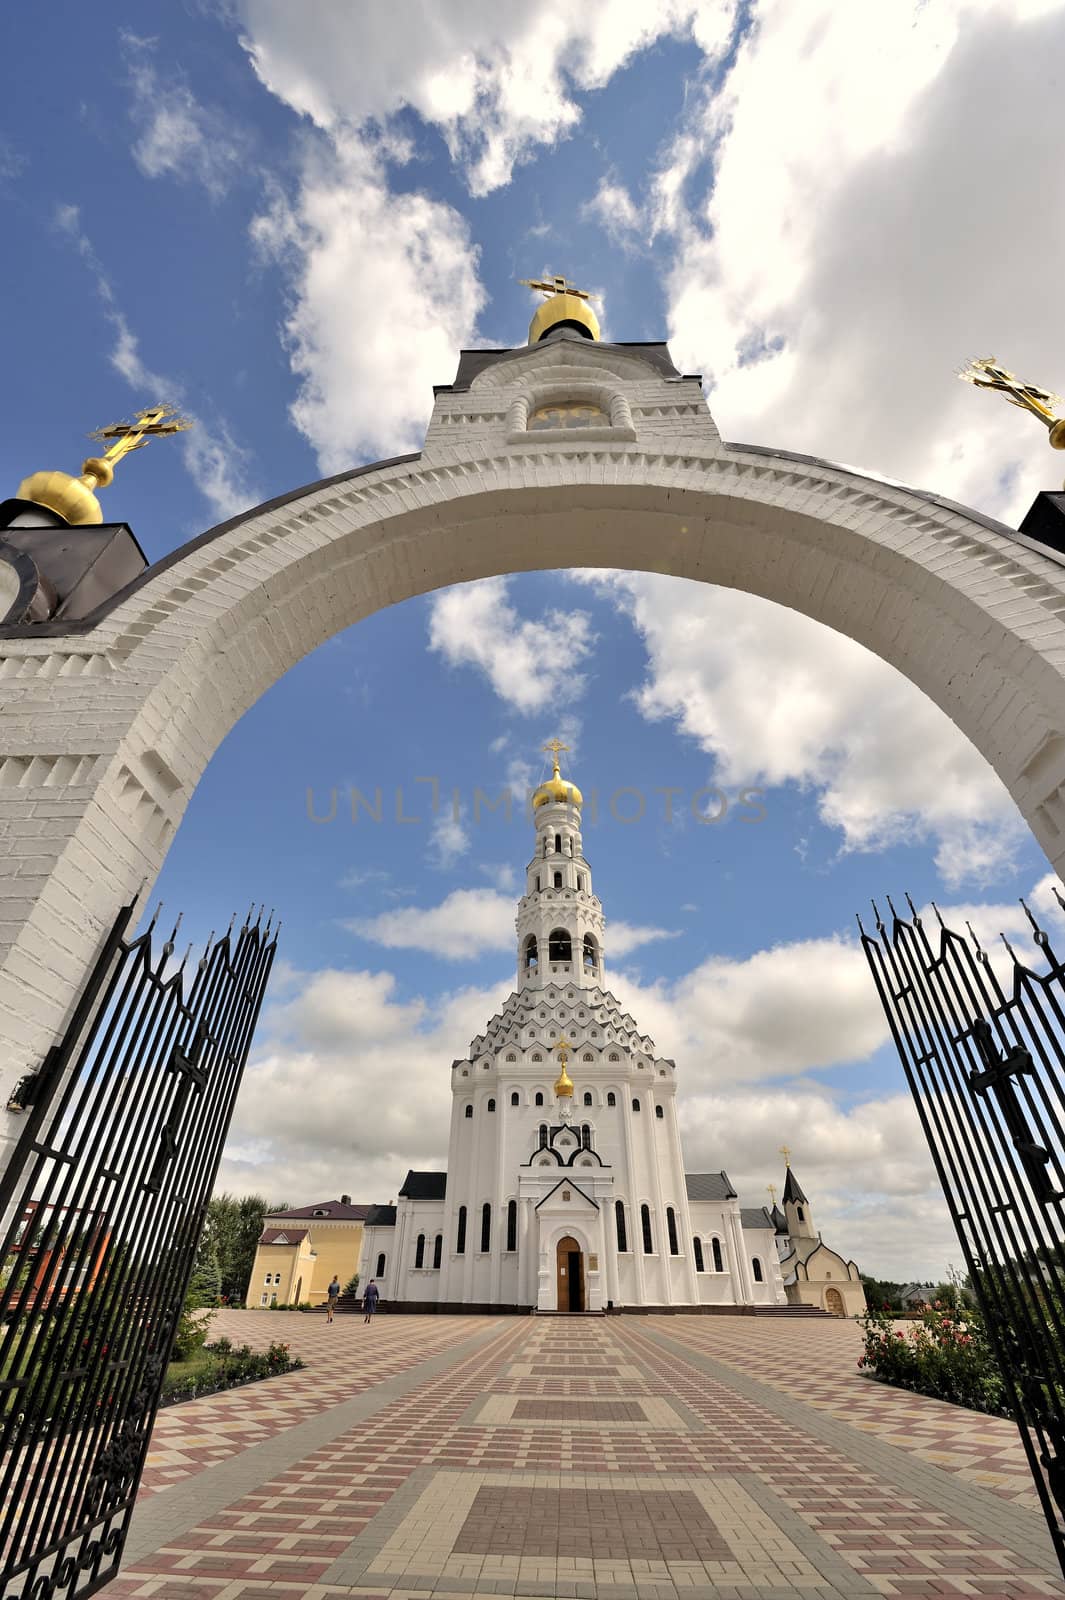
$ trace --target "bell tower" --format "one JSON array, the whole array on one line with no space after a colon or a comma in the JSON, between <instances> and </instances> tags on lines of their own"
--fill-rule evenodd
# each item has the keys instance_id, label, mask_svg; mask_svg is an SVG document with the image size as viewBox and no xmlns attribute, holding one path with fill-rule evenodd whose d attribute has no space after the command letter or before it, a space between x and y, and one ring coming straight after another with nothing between
<instances>
[{"instance_id":1,"label":"bell tower","mask_svg":"<svg viewBox=\"0 0 1065 1600\"><path fill-rule=\"evenodd\" d=\"M561 777L559 757L568 748L555 738L545 748L553 757L553 774L532 796L535 834L534 853L528 865L526 891L518 906L518 991L536 989L557 981L585 988L603 987L603 943L604 919L600 900L593 894L591 870L582 850L581 817L583 798L578 788Z\"/></svg>"}]
</instances>

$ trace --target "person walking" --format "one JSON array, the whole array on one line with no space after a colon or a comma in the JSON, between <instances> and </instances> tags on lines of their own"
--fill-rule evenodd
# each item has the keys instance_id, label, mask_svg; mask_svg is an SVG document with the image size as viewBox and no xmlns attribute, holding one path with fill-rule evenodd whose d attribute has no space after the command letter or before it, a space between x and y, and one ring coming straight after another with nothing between
<instances>
[{"instance_id":1,"label":"person walking","mask_svg":"<svg viewBox=\"0 0 1065 1600\"><path fill-rule=\"evenodd\" d=\"M372 1279L367 1286L364 1297L364 1322L369 1323L376 1311L380 1295L378 1287Z\"/></svg>"},{"instance_id":2,"label":"person walking","mask_svg":"<svg viewBox=\"0 0 1065 1600\"><path fill-rule=\"evenodd\" d=\"M335 1314L335 1307L341 1291L338 1277L335 1273L327 1289L327 1323L333 1323Z\"/></svg>"}]
</instances>

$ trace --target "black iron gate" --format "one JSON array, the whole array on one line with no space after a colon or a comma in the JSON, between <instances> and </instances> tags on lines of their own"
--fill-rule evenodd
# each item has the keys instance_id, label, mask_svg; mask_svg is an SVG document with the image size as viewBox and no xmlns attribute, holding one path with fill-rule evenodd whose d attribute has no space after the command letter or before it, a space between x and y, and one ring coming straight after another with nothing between
<instances>
[{"instance_id":1,"label":"black iron gate","mask_svg":"<svg viewBox=\"0 0 1065 1600\"><path fill-rule=\"evenodd\" d=\"M911 902L908 917L899 917L890 902L890 928L876 911L876 937L860 933L917 1108L1032 1470L1059 1561L1065 1573L1065 1077L1065 971L1046 933L1024 905L1037 949L1029 966L1002 935L992 952L983 949L970 926L968 938L937 922L930 934Z\"/></svg>"},{"instance_id":2,"label":"black iron gate","mask_svg":"<svg viewBox=\"0 0 1065 1600\"><path fill-rule=\"evenodd\" d=\"M155 954L152 929L128 943L129 906L117 920L62 1042L16 1090L12 1106L27 1118L15 1157L0 1185L0 1216L7 1218L0 1265L0 1599L69 1600L90 1594L116 1575L165 1372L208 1202L276 947L276 932L256 918L209 947L194 968L174 961L173 936Z\"/></svg>"}]
</instances>

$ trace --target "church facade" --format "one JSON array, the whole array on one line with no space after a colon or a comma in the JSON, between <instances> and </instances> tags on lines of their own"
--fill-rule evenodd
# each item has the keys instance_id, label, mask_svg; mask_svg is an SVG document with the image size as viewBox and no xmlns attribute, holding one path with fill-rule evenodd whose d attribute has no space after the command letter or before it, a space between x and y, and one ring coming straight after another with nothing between
<instances>
[{"instance_id":1,"label":"church facade","mask_svg":"<svg viewBox=\"0 0 1065 1600\"><path fill-rule=\"evenodd\" d=\"M663 1057L610 991L603 966L608 929L581 838L581 791L561 777L556 740L553 776L533 794L534 846L517 912L517 982L507 1002L451 1069L452 1100L447 1172L408 1172L395 1205L374 1207L366 1219L360 1266L361 1283L376 1279L383 1299L421 1309L452 1307L515 1308L580 1312L652 1307L779 1306L798 1299L785 1282L795 1274L787 1220L779 1208L745 1207L724 1172L686 1173L677 1114L676 1063Z\"/></svg>"}]
</instances>

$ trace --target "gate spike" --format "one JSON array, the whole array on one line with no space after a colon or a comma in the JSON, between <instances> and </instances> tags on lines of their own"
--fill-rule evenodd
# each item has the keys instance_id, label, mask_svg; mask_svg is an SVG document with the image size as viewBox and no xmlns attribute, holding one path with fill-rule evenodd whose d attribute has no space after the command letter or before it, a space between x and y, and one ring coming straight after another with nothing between
<instances>
[{"instance_id":1,"label":"gate spike","mask_svg":"<svg viewBox=\"0 0 1065 1600\"><path fill-rule=\"evenodd\" d=\"M234 911L231 916L225 937L228 939L232 933L237 913Z\"/></svg>"},{"instance_id":2,"label":"gate spike","mask_svg":"<svg viewBox=\"0 0 1065 1600\"><path fill-rule=\"evenodd\" d=\"M866 938L865 932L860 913L855 913L861 937Z\"/></svg>"},{"instance_id":3,"label":"gate spike","mask_svg":"<svg viewBox=\"0 0 1065 1600\"><path fill-rule=\"evenodd\" d=\"M1019 901L1032 928L1037 942L1044 942L1047 936L1045 932L1039 924L1023 897L1019 897Z\"/></svg>"},{"instance_id":4,"label":"gate spike","mask_svg":"<svg viewBox=\"0 0 1065 1600\"><path fill-rule=\"evenodd\" d=\"M902 919L900 919L891 899L891 895L886 895L885 897L893 918L896 922Z\"/></svg>"},{"instance_id":5,"label":"gate spike","mask_svg":"<svg viewBox=\"0 0 1065 1600\"><path fill-rule=\"evenodd\" d=\"M983 954L980 942L972 926L971 921L966 920L967 927L978 955Z\"/></svg>"},{"instance_id":6,"label":"gate spike","mask_svg":"<svg viewBox=\"0 0 1065 1600\"><path fill-rule=\"evenodd\" d=\"M179 974L183 973L191 952L194 942L190 940L186 948L185 954L182 958L178 968Z\"/></svg>"},{"instance_id":7,"label":"gate spike","mask_svg":"<svg viewBox=\"0 0 1065 1600\"><path fill-rule=\"evenodd\" d=\"M1006 948L1015 964L1020 965L1017 957L1007 937L1004 933L1000 932L999 936Z\"/></svg>"},{"instance_id":8,"label":"gate spike","mask_svg":"<svg viewBox=\"0 0 1065 1600\"><path fill-rule=\"evenodd\" d=\"M915 927L921 927L921 920L918 912L909 893L905 891L905 898L909 907Z\"/></svg>"},{"instance_id":9,"label":"gate spike","mask_svg":"<svg viewBox=\"0 0 1065 1600\"><path fill-rule=\"evenodd\" d=\"M1065 912L1065 900L1063 897L1056 884L1052 884L1052 891L1060 908Z\"/></svg>"},{"instance_id":10,"label":"gate spike","mask_svg":"<svg viewBox=\"0 0 1065 1600\"><path fill-rule=\"evenodd\" d=\"M945 927L938 906L934 900L929 902L941 929Z\"/></svg>"},{"instance_id":11,"label":"gate spike","mask_svg":"<svg viewBox=\"0 0 1065 1600\"><path fill-rule=\"evenodd\" d=\"M149 934L153 932L159 917L163 908L164 903L161 899L157 905L155 911L150 920L147 930Z\"/></svg>"},{"instance_id":12,"label":"gate spike","mask_svg":"<svg viewBox=\"0 0 1065 1600\"><path fill-rule=\"evenodd\" d=\"M875 918L875 924L878 932L883 936L886 932L876 900L872 898L871 903Z\"/></svg>"}]
</instances>

